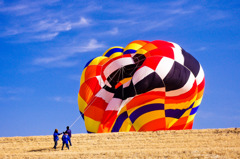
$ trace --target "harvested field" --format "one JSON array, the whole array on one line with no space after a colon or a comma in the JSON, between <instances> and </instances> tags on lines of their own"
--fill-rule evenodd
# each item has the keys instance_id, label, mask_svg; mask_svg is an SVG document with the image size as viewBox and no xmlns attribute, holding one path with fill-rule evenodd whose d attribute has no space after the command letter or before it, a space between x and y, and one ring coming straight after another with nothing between
<instances>
[{"instance_id":1,"label":"harvested field","mask_svg":"<svg viewBox=\"0 0 240 159\"><path fill-rule=\"evenodd\" d=\"M64 150L61 150L62 143L59 141L57 149L53 149L53 141L52 136L42 136L20 137L4 137L0 138L0 159L5 158L9 159L14 158L89 158L167 158L177 158L175 159L184 158L222 158L240 158L240 128L230 128L228 129L215 129L193 130L169 131L145 132L108 133L102 134L73 134L72 141L73 146L71 146L69 151L65 146Z\"/></svg>"}]
</instances>

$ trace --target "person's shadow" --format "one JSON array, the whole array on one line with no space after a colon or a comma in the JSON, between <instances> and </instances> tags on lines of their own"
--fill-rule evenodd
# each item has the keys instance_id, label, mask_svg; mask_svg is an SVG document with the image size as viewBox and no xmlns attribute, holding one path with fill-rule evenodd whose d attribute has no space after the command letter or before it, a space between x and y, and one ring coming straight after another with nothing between
<instances>
[{"instance_id":1,"label":"person's shadow","mask_svg":"<svg viewBox=\"0 0 240 159\"><path fill-rule=\"evenodd\" d=\"M52 148L48 147L50 148L46 148L36 149L30 150L27 152L38 152L49 151L53 151L57 149L54 149L51 147Z\"/></svg>"}]
</instances>

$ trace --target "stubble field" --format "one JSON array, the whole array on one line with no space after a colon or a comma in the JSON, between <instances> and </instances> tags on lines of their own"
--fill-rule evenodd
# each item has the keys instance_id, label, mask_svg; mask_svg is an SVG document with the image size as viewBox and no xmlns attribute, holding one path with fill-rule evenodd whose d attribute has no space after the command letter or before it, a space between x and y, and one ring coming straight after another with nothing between
<instances>
[{"instance_id":1,"label":"stubble field","mask_svg":"<svg viewBox=\"0 0 240 159\"><path fill-rule=\"evenodd\" d=\"M73 146L71 146L69 151L65 146L63 151L61 149L62 143L59 139L57 150L53 149L53 137L51 136L12 137L0 137L0 158L12 159L13 158L48 158L52 159L57 158L118 158L172 158L180 159L178 158L227 158L225 159L234 158L240 158L240 128L230 128L228 129L214 129L192 130L170 131L142 132L111 133L99 134L73 134L72 141Z\"/></svg>"}]
</instances>

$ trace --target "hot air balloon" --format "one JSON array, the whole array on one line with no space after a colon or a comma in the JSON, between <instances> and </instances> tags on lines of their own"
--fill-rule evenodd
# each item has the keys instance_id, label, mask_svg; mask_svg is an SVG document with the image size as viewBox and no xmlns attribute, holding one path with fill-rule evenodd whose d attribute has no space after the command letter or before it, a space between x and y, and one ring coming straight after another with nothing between
<instances>
[{"instance_id":1,"label":"hot air balloon","mask_svg":"<svg viewBox=\"0 0 240 159\"><path fill-rule=\"evenodd\" d=\"M203 95L205 83L205 79L203 70L199 62L190 54L183 49L176 43L159 40L151 41L136 40L128 44L125 48L117 46L109 49L102 55L91 60L87 63L82 73L80 84L80 89L78 95L78 103L80 112L84 120L86 128L89 133L117 132L140 131L177 130L192 129L194 118L201 102Z\"/></svg>"}]
</instances>

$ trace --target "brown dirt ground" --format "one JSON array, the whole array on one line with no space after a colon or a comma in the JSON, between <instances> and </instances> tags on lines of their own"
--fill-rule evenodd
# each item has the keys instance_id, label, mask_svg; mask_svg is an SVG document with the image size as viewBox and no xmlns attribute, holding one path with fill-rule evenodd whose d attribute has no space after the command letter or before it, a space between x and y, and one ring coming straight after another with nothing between
<instances>
[{"instance_id":1,"label":"brown dirt ground","mask_svg":"<svg viewBox=\"0 0 240 159\"><path fill-rule=\"evenodd\" d=\"M172 158L170 159L189 158L195 159L202 158L227 158L225 159L234 158L240 158L240 128L230 128L228 129L214 129L192 130L165 131L147 132L137 132L115 133L93 134L73 134L72 141L73 146L71 146L69 151L65 146L64 150L61 150L62 143L59 139L57 150L53 149L53 137L51 136L12 137L0 137L0 158L6 159L19 158L29 159L34 158L48 158L52 159L57 158L132 158Z\"/></svg>"}]
</instances>

